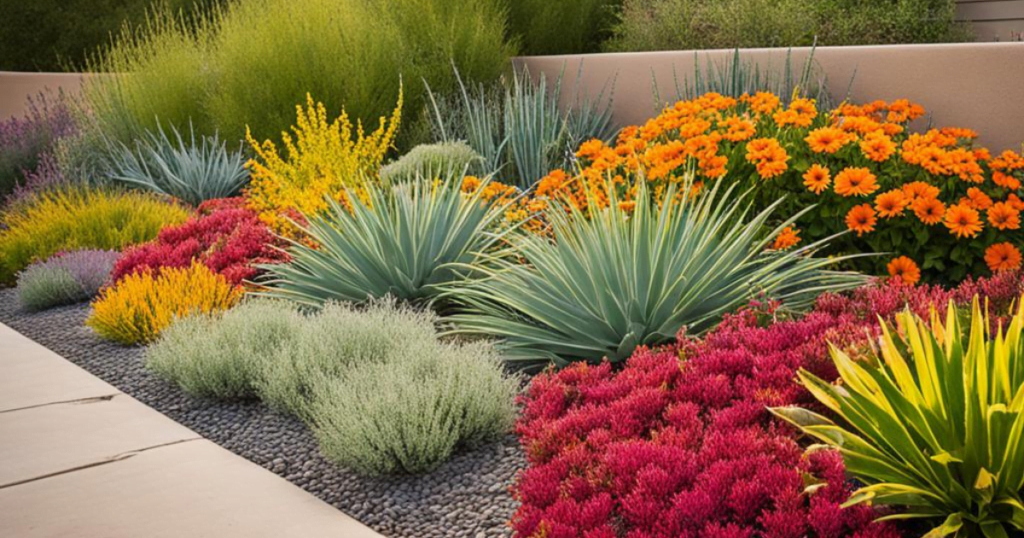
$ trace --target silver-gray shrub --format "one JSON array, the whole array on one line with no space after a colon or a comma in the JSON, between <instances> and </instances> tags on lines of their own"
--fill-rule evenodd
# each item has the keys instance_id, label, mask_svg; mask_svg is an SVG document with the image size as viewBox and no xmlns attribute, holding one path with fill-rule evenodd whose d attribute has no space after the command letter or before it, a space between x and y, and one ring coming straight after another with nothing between
<instances>
[{"instance_id":1,"label":"silver-gray shrub","mask_svg":"<svg viewBox=\"0 0 1024 538\"><path fill-rule=\"evenodd\" d=\"M44 261L30 265L18 276L16 292L23 309L34 311L87 301L98 294L100 290L107 282L119 255L116 251L94 250L80 250L58 254Z\"/></svg>"},{"instance_id":2,"label":"silver-gray shrub","mask_svg":"<svg viewBox=\"0 0 1024 538\"><path fill-rule=\"evenodd\" d=\"M178 320L161 334L161 338L146 350L146 365L149 370L195 396L222 398L246 398L255 396L256 377L260 374L263 362L271 360L283 349L293 345L304 324L304 318L293 304L282 301L258 299L246 301L223 314L214 316L191 316Z\"/></svg>"},{"instance_id":3,"label":"silver-gray shrub","mask_svg":"<svg viewBox=\"0 0 1024 538\"><path fill-rule=\"evenodd\" d=\"M130 147L122 143L110 143L109 155L110 177L112 181L130 186L173 196L194 206L211 199L230 197L239 194L248 182L249 174L245 166L246 159L241 150L228 150L225 142L220 140L216 134L212 136L197 136L191 125L187 139L175 128L171 126L171 137L163 127L158 125L153 131L148 131Z\"/></svg>"},{"instance_id":4,"label":"silver-gray shrub","mask_svg":"<svg viewBox=\"0 0 1024 538\"><path fill-rule=\"evenodd\" d=\"M366 474L417 473L430 471L443 463L458 446L473 446L499 437L511 428L515 416L514 399L519 386L518 378L504 375L498 357L490 345L482 343L463 345L422 343L385 361L360 363L347 370L342 376L317 384L309 417L314 432L326 457L340 464Z\"/></svg>"},{"instance_id":5,"label":"silver-gray shrub","mask_svg":"<svg viewBox=\"0 0 1024 538\"><path fill-rule=\"evenodd\" d=\"M297 328L288 346L282 346L272 358L261 362L256 389L261 398L272 407L307 419L314 388L317 384L340 377L354 366L367 363L386 362L411 350L427 349L437 345L436 317L433 313L399 305L393 299L385 299L360 307L347 303L328 302L318 313L311 315Z\"/></svg>"},{"instance_id":6,"label":"silver-gray shrub","mask_svg":"<svg viewBox=\"0 0 1024 538\"><path fill-rule=\"evenodd\" d=\"M383 167L380 172L381 180L388 185L421 177L427 178L446 177L453 174L484 174L483 158L467 144L463 141L453 141L434 144L425 144L417 146L397 160Z\"/></svg>"}]
</instances>

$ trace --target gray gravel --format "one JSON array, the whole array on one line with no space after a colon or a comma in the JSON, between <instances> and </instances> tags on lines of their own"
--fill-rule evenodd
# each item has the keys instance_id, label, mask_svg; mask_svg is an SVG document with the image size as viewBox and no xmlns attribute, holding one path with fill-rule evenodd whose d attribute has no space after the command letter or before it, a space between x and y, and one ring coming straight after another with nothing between
<instances>
[{"instance_id":1,"label":"gray gravel","mask_svg":"<svg viewBox=\"0 0 1024 538\"><path fill-rule=\"evenodd\" d=\"M147 372L143 366L143 348L125 348L98 339L83 323L89 311L86 305L65 307L34 314L19 311L13 289L0 290L0 321L57 353L128 394L231 451L270 470L389 537L455 537L486 538L511 536L508 523L517 506L509 491L515 474L526 465L514 434L500 442L457 454L439 469L427 475L380 478L361 477L323 459L310 432L299 420L276 413L259 402L226 402L193 398Z\"/></svg>"}]
</instances>

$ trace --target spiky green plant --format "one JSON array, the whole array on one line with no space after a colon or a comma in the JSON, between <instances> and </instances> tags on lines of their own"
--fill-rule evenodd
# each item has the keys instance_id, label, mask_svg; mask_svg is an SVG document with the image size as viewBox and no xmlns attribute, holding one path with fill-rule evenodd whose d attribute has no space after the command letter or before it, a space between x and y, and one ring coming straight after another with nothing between
<instances>
[{"instance_id":1,"label":"spiky green plant","mask_svg":"<svg viewBox=\"0 0 1024 538\"><path fill-rule=\"evenodd\" d=\"M451 292L465 309L450 318L456 325L455 333L482 335L503 339L502 351L512 361L550 360L563 365L572 361L625 360L637 346L665 343L683 328L698 332L760 292L784 301L790 308L801 308L820 292L852 288L865 282L861 275L824 270L836 260L809 257L822 243L789 252L766 251L773 237L801 215L794 215L768 234L766 227L778 203L751 216L748 194L735 195L732 187L720 190L719 183L695 199L657 205L641 187L633 212L621 208L613 198L607 208L586 215L577 210L554 209L546 212L555 240L530 235L513 236L515 254L524 261L496 260L488 264L487 275ZM672 191L664 199L673 200Z\"/></svg>"},{"instance_id":2,"label":"spiky green plant","mask_svg":"<svg viewBox=\"0 0 1024 538\"><path fill-rule=\"evenodd\" d=\"M801 382L821 403L843 420L841 425L820 414L800 408L777 408L773 413L842 453L848 472L867 485L854 493L847 504L870 503L899 506L903 510L887 518L898 519L923 518L938 523L925 537L1003 538L1024 532L1024 504L1021 496L1024 480L1024 303L1006 326L992 332L988 317L976 299L973 305L969 333L965 334L954 305L950 304L944 323L934 308L929 323L906 311L897 318L897 330L884 323L879 354L860 361L833 347L831 355L843 382L834 386L806 371L799 372Z\"/></svg>"},{"instance_id":3,"label":"spiky green plant","mask_svg":"<svg viewBox=\"0 0 1024 538\"><path fill-rule=\"evenodd\" d=\"M318 307L330 300L359 302L390 295L402 300L428 302L437 297L442 287L463 279L468 267L472 267L483 254L497 248L506 232L491 232L503 214L504 203L491 203L484 200L482 187L471 193L462 193L462 174L453 174L437 183L422 179L389 187L369 184L366 202L352 195L349 209L332 200L326 215L314 217L302 230L316 246L303 242L294 242L289 251L292 259L289 263L263 266L268 273L268 295Z\"/></svg>"}]
</instances>

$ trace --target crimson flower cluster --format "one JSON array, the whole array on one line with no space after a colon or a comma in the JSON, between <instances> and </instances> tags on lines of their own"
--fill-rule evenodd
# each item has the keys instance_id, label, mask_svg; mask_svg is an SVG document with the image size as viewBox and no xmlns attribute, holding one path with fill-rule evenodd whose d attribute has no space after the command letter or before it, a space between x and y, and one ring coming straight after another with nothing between
<instances>
[{"instance_id":1,"label":"crimson flower cluster","mask_svg":"<svg viewBox=\"0 0 1024 538\"><path fill-rule=\"evenodd\" d=\"M894 281L864 288L851 295L823 295L813 311L798 319L780 319L773 305L755 304L731 316L701 340L680 336L678 344L658 349L640 348L619 372L609 364L581 364L536 376L521 401L524 411L517 428L529 462L514 490L522 504L512 524L520 538L801 538L892 538L901 534L892 524L872 522L879 514L869 506L840 507L851 491L839 453L822 451L806 455L793 430L772 420L765 407L796 404L814 407L813 398L793 380L801 366L828 380L838 377L826 351L829 342L850 348L865 345L878 332L877 317L887 318L906 307L925 312L931 302L967 301L976 293L989 293L994 304L1007 304L1022 291L1020 274L1007 274L980 281L970 281L953 290L924 286L911 287Z\"/></svg>"},{"instance_id":2,"label":"crimson flower cluster","mask_svg":"<svg viewBox=\"0 0 1024 538\"><path fill-rule=\"evenodd\" d=\"M228 198L208 201L200 206L196 217L179 226L169 227L161 231L156 241L127 250L118 261L113 272L113 282L124 276L145 271L157 271L166 267L182 268L189 267L193 260L199 260L214 272L222 275L235 285L254 278L260 273L255 264L287 262L287 254L282 251L283 243L258 217L256 213L246 208L244 198Z\"/></svg>"}]
</instances>

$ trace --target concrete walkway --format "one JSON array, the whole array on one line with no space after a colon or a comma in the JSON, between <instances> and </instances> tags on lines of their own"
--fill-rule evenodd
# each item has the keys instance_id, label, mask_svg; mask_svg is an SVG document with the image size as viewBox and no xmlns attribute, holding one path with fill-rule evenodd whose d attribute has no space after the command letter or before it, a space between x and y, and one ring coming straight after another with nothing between
<instances>
[{"instance_id":1,"label":"concrete walkway","mask_svg":"<svg viewBox=\"0 0 1024 538\"><path fill-rule=\"evenodd\" d=\"M275 538L380 538L375 532L276 475L221 448L0 323L0 537L151 538L160 537Z\"/></svg>"}]
</instances>

